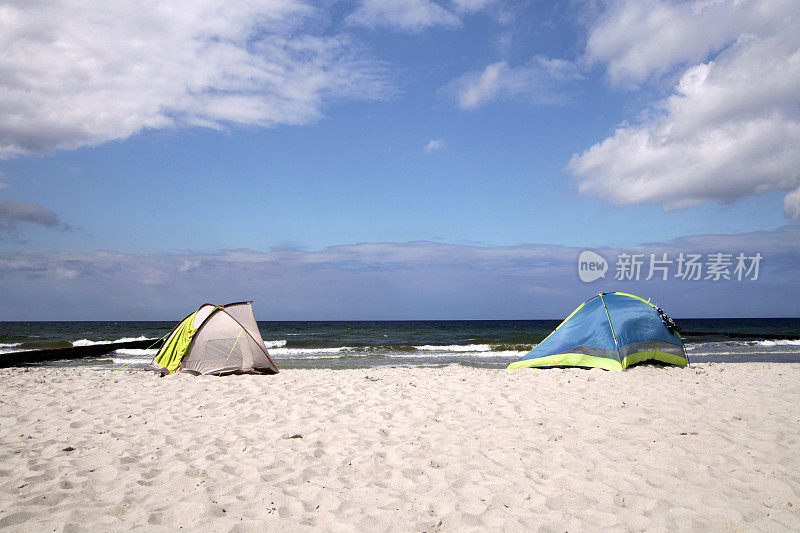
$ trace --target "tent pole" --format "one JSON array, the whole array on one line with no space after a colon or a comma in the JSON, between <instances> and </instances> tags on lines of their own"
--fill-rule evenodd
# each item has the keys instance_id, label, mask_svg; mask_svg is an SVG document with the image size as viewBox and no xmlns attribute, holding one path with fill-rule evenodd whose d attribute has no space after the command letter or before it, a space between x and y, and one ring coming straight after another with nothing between
<instances>
[{"instance_id":1,"label":"tent pole","mask_svg":"<svg viewBox=\"0 0 800 533\"><path fill-rule=\"evenodd\" d=\"M242 330L245 328L240 324L240 327L243 329L239 331L239 333L231 349L227 358L226 359L226 367L232 353L236 346L241 335ZM218 376L218 378L222 376L221 372Z\"/></svg>"},{"instance_id":2,"label":"tent pole","mask_svg":"<svg viewBox=\"0 0 800 533\"><path fill-rule=\"evenodd\" d=\"M618 342L616 338L612 322L609 315L607 307L603 298L603 293L600 293L599 295L603 304L611 330L612 334L615 344L615 348L617 349L618 355L621 360L621 354L620 354Z\"/></svg>"}]
</instances>

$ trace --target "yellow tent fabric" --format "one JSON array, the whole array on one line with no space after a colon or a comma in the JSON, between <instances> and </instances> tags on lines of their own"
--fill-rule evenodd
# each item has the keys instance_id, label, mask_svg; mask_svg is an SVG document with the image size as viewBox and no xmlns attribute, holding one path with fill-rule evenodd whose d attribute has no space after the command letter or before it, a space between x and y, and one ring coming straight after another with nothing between
<instances>
[{"instance_id":1,"label":"yellow tent fabric","mask_svg":"<svg viewBox=\"0 0 800 533\"><path fill-rule=\"evenodd\" d=\"M182 359L189 347L193 337L197 329L193 329L192 326L197 311L185 319L178 327L173 334L165 343L155 358L155 363L166 369L171 373L175 371L180 365Z\"/></svg>"}]
</instances>

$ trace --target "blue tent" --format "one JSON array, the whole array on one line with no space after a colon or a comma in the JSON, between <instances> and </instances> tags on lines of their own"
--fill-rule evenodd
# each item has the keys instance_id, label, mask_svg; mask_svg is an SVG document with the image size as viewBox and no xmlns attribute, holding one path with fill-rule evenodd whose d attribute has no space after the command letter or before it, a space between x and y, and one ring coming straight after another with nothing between
<instances>
[{"instance_id":1,"label":"blue tent","mask_svg":"<svg viewBox=\"0 0 800 533\"><path fill-rule=\"evenodd\" d=\"M563 366L595 367L611 370L621 370L640 361L653 360L685 367L688 361L682 340L671 319L656 306L637 296L619 292L599 294L586 301L575 310L547 337L520 360L510 364L508 368Z\"/></svg>"}]
</instances>

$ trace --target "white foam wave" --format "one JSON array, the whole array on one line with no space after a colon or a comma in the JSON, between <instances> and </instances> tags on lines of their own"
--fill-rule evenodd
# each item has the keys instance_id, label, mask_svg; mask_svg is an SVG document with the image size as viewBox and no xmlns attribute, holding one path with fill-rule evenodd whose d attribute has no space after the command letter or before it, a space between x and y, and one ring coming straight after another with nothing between
<instances>
[{"instance_id":1,"label":"white foam wave","mask_svg":"<svg viewBox=\"0 0 800 533\"><path fill-rule=\"evenodd\" d=\"M458 351L456 356L453 352L434 352L430 351L408 352L400 352L388 354L391 357L399 359L435 359L441 357L456 357L468 359L469 358L518 358L528 353L528 351L497 351L488 350L484 351Z\"/></svg>"},{"instance_id":2,"label":"white foam wave","mask_svg":"<svg viewBox=\"0 0 800 533\"><path fill-rule=\"evenodd\" d=\"M116 340L112 340L92 341L87 339L83 339L77 340L72 342L73 347L92 346L94 345L109 344L127 342L139 341L156 340L144 336L134 337L124 337Z\"/></svg>"},{"instance_id":3,"label":"white foam wave","mask_svg":"<svg viewBox=\"0 0 800 533\"><path fill-rule=\"evenodd\" d=\"M119 355L125 355L134 357L139 356L151 356L151 358L158 353L158 349L133 349L121 348L114 351L114 354Z\"/></svg>"},{"instance_id":4,"label":"white foam wave","mask_svg":"<svg viewBox=\"0 0 800 533\"><path fill-rule=\"evenodd\" d=\"M463 354L466 356L478 358L510 357L518 358L530 352L526 351L480 351L482 352L467 353Z\"/></svg>"},{"instance_id":5,"label":"white foam wave","mask_svg":"<svg viewBox=\"0 0 800 533\"><path fill-rule=\"evenodd\" d=\"M758 341L752 340L739 340L717 341L689 343L685 344L686 351L692 353L698 350L709 349L719 350L721 352L728 352L732 351L752 353L757 353L752 351L753 348L760 348L800 346L800 340L788 339L780 339L776 340L762 340Z\"/></svg>"},{"instance_id":6,"label":"white foam wave","mask_svg":"<svg viewBox=\"0 0 800 533\"><path fill-rule=\"evenodd\" d=\"M776 352L764 351L749 350L746 352L725 352L721 351L715 352L692 352L688 354L692 357L708 356L709 357L714 356L725 357L729 357L733 355L741 357L745 357L755 355L775 355Z\"/></svg>"},{"instance_id":7,"label":"white foam wave","mask_svg":"<svg viewBox=\"0 0 800 533\"><path fill-rule=\"evenodd\" d=\"M428 345L414 346L415 349L423 351L452 352L482 352L491 350L491 346L486 344L469 344L467 345L446 345L442 346L432 345Z\"/></svg>"},{"instance_id":8,"label":"white foam wave","mask_svg":"<svg viewBox=\"0 0 800 533\"><path fill-rule=\"evenodd\" d=\"M19 346L22 344L20 343L0 343L0 348L9 348Z\"/></svg>"},{"instance_id":9,"label":"white foam wave","mask_svg":"<svg viewBox=\"0 0 800 533\"><path fill-rule=\"evenodd\" d=\"M285 340L270 340L268 341L264 341L265 347L268 349L272 349L281 347L286 345L287 341Z\"/></svg>"},{"instance_id":10,"label":"white foam wave","mask_svg":"<svg viewBox=\"0 0 800 533\"><path fill-rule=\"evenodd\" d=\"M330 353L325 353L312 352L293 357L296 359L337 359L342 357L342 354ZM354 353L346 355L349 357L365 357L369 355L365 353Z\"/></svg>"},{"instance_id":11,"label":"white foam wave","mask_svg":"<svg viewBox=\"0 0 800 533\"><path fill-rule=\"evenodd\" d=\"M442 351L420 350L412 352L402 351L394 352L390 350L378 352L374 351L357 349L350 347L322 348L281 348L270 350L270 354L276 358L319 359L332 359L346 357L388 357L402 359L433 359L439 357L456 356L466 358L520 357L529 351L493 351L486 345L486 349L474 349L469 351L461 350L446 350ZM472 345L479 347L483 345Z\"/></svg>"},{"instance_id":12,"label":"white foam wave","mask_svg":"<svg viewBox=\"0 0 800 533\"><path fill-rule=\"evenodd\" d=\"M139 365L149 365L153 358L112 358L111 360L116 364L128 366Z\"/></svg>"},{"instance_id":13,"label":"white foam wave","mask_svg":"<svg viewBox=\"0 0 800 533\"><path fill-rule=\"evenodd\" d=\"M270 349L270 355L286 355L290 356L295 355L305 355L326 354L337 353L354 349L351 347L336 347L332 348L278 348Z\"/></svg>"},{"instance_id":14,"label":"white foam wave","mask_svg":"<svg viewBox=\"0 0 800 533\"><path fill-rule=\"evenodd\" d=\"M16 353L28 351L32 351L32 349L22 349L16 348L10 347L12 348L0 348L0 354L12 353Z\"/></svg>"},{"instance_id":15,"label":"white foam wave","mask_svg":"<svg viewBox=\"0 0 800 533\"><path fill-rule=\"evenodd\" d=\"M771 347L772 346L800 346L800 340L786 339L782 339L778 340L771 340L755 341L754 345L757 346Z\"/></svg>"}]
</instances>

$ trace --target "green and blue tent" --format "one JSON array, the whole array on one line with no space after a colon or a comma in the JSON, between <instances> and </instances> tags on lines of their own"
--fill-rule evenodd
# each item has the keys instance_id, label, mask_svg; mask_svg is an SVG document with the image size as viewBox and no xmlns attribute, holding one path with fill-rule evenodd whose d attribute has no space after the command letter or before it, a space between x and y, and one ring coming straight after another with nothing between
<instances>
[{"instance_id":1,"label":"green and blue tent","mask_svg":"<svg viewBox=\"0 0 800 533\"><path fill-rule=\"evenodd\" d=\"M610 370L621 370L636 363L650 360L685 367L688 362L683 342L673 321L660 309L646 300L631 294L619 292L599 293L583 303L568 316L551 334L518 361L511 363L508 368L567 366L594 367Z\"/></svg>"}]
</instances>

